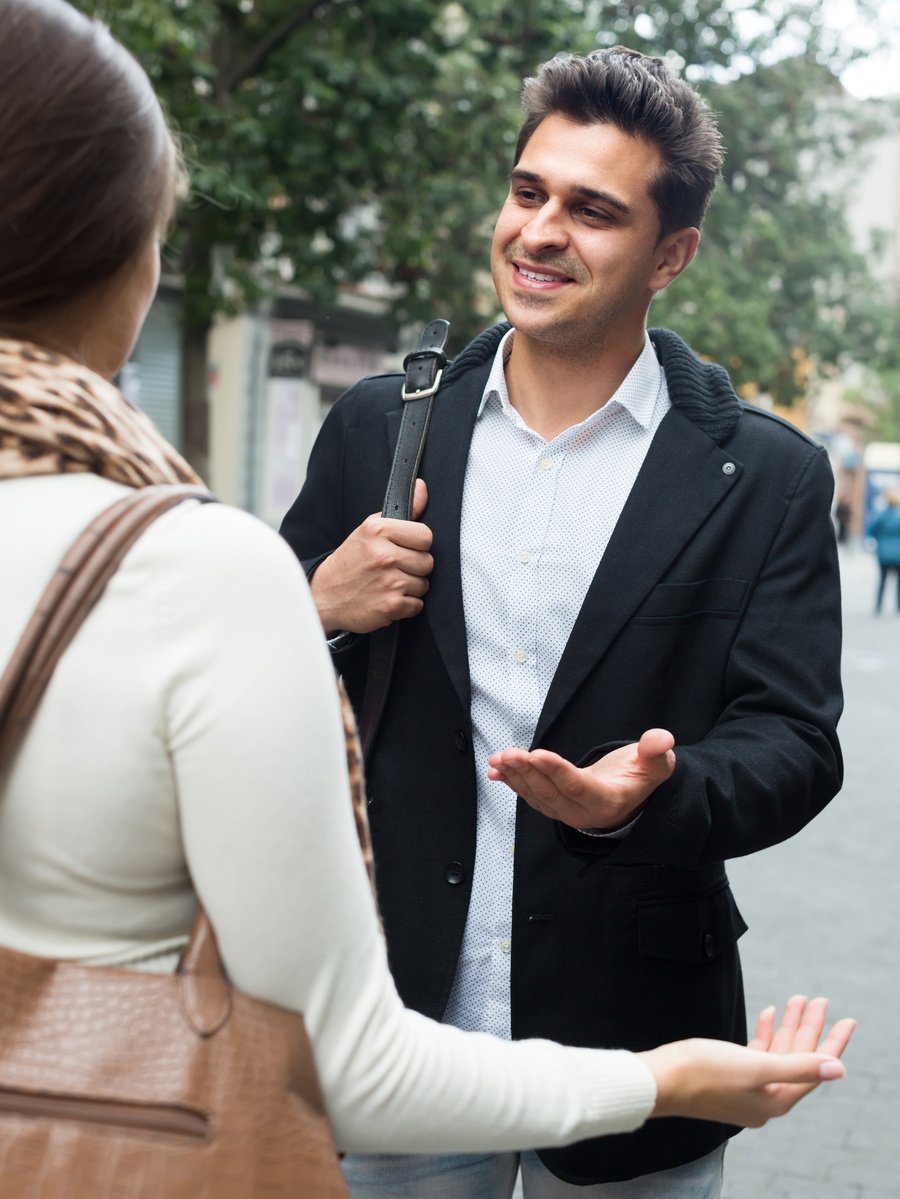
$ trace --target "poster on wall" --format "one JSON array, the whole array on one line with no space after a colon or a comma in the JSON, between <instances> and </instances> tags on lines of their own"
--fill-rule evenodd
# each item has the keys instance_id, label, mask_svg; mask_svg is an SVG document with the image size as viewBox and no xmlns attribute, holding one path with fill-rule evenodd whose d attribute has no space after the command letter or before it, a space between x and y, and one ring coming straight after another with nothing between
<instances>
[{"instance_id":1,"label":"poster on wall","mask_svg":"<svg viewBox=\"0 0 900 1199\"><path fill-rule=\"evenodd\" d=\"M261 516L270 524L277 526L295 499L304 474L306 452L304 430L308 410L315 402L316 394L308 380L309 347L296 337L273 341L269 352L264 411L264 440L261 505Z\"/></svg>"}]
</instances>

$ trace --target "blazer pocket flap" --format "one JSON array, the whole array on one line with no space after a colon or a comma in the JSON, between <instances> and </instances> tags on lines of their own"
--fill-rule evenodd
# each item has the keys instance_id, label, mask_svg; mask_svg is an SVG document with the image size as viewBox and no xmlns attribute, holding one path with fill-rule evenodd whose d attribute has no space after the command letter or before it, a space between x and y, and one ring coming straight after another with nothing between
<instances>
[{"instance_id":1,"label":"blazer pocket flap","mask_svg":"<svg viewBox=\"0 0 900 1199\"><path fill-rule=\"evenodd\" d=\"M639 955L646 957L700 964L709 962L733 946L748 928L734 901L730 888L727 884L722 888L706 896L668 902L653 901L640 904L638 914Z\"/></svg>"},{"instance_id":2,"label":"blazer pocket flap","mask_svg":"<svg viewBox=\"0 0 900 1199\"><path fill-rule=\"evenodd\" d=\"M747 585L744 580L731 578L710 578L686 584L661 584L655 587L637 614L637 619L669 619L703 615L732 614L738 612L742 606Z\"/></svg>"}]
</instances>

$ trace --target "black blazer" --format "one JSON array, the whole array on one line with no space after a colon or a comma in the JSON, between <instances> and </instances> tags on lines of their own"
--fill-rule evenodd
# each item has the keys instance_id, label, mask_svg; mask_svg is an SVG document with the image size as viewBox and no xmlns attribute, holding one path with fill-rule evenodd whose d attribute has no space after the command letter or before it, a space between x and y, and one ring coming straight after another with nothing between
<instances>
[{"instance_id":1,"label":"black blazer","mask_svg":"<svg viewBox=\"0 0 900 1199\"><path fill-rule=\"evenodd\" d=\"M833 481L826 454L790 425L738 401L722 368L700 362L674 333L652 330L673 405L659 428L586 597L544 704L533 742L583 765L654 726L670 729L676 738L676 773L654 793L633 830L620 842L588 838L518 803L511 972L512 1036L541 1036L577 1045L639 1049L694 1035L744 1041L747 1033L736 942L746 928L731 894L723 863L794 835L840 787L840 594L831 510ZM423 614L401 624L397 665L380 732L367 768L377 876L392 969L406 1004L440 1019L452 985L466 917L475 849L475 782L471 745L469 676L461 591L459 531L464 474L473 424L496 346L506 326L497 326L476 340L449 368L435 403L421 474L427 482L435 564ZM313 451L305 484L281 530L309 572L382 502L400 419L399 375L364 380L334 404ZM553 1173L575 1184L613 1181L672 1167L708 1153L734 1130L715 1124L671 1119L650 1122L636 1133L597 1139L540 1154ZM334 656L353 700L359 707L365 681L367 637L353 637Z\"/></svg>"}]
</instances>

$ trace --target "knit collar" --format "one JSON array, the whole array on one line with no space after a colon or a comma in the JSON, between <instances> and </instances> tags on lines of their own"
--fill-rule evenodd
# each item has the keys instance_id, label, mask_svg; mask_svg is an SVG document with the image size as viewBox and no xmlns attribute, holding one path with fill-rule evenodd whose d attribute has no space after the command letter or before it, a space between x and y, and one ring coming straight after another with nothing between
<instances>
[{"instance_id":1,"label":"knit collar","mask_svg":"<svg viewBox=\"0 0 900 1199\"><path fill-rule=\"evenodd\" d=\"M100 376L64 356L26 342L0 338L0 479L36 475L91 472L134 488L159 483L200 483L199 476L163 437L147 417L127 401L118 390Z\"/></svg>"},{"instance_id":2,"label":"knit collar","mask_svg":"<svg viewBox=\"0 0 900 1199\"><path fill-rule=\"evenodd\" d=\"M719 365L702 361L678 335L667 329L655 328L648 331L652 344L665 374L671 404L719 445L725 444L734 431L741 413L741 404L733 389L727 372ZM443 383L448 383L459 375L492 359L502 338L511 327L508 322L501 322L479 334L444 370Z\"/></svg>"}]
</instances>

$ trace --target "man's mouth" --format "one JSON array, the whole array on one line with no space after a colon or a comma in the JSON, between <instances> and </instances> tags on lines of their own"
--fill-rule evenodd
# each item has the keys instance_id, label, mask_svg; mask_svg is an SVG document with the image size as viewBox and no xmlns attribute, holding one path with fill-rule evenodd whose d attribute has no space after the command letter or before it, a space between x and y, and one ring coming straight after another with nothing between
<instances>
[{"instance_id":1,"label":"man's mouth","mask_svg":"<svg viewBox=\"0 0 900 1199\"><path fill-rule=\"evenodd\" d=\"M544 268L537 268L516 260L512 260L515 281L522 287L532 290L553 290L575 281L571 276Z\"/></svg>"}]
</instances>

